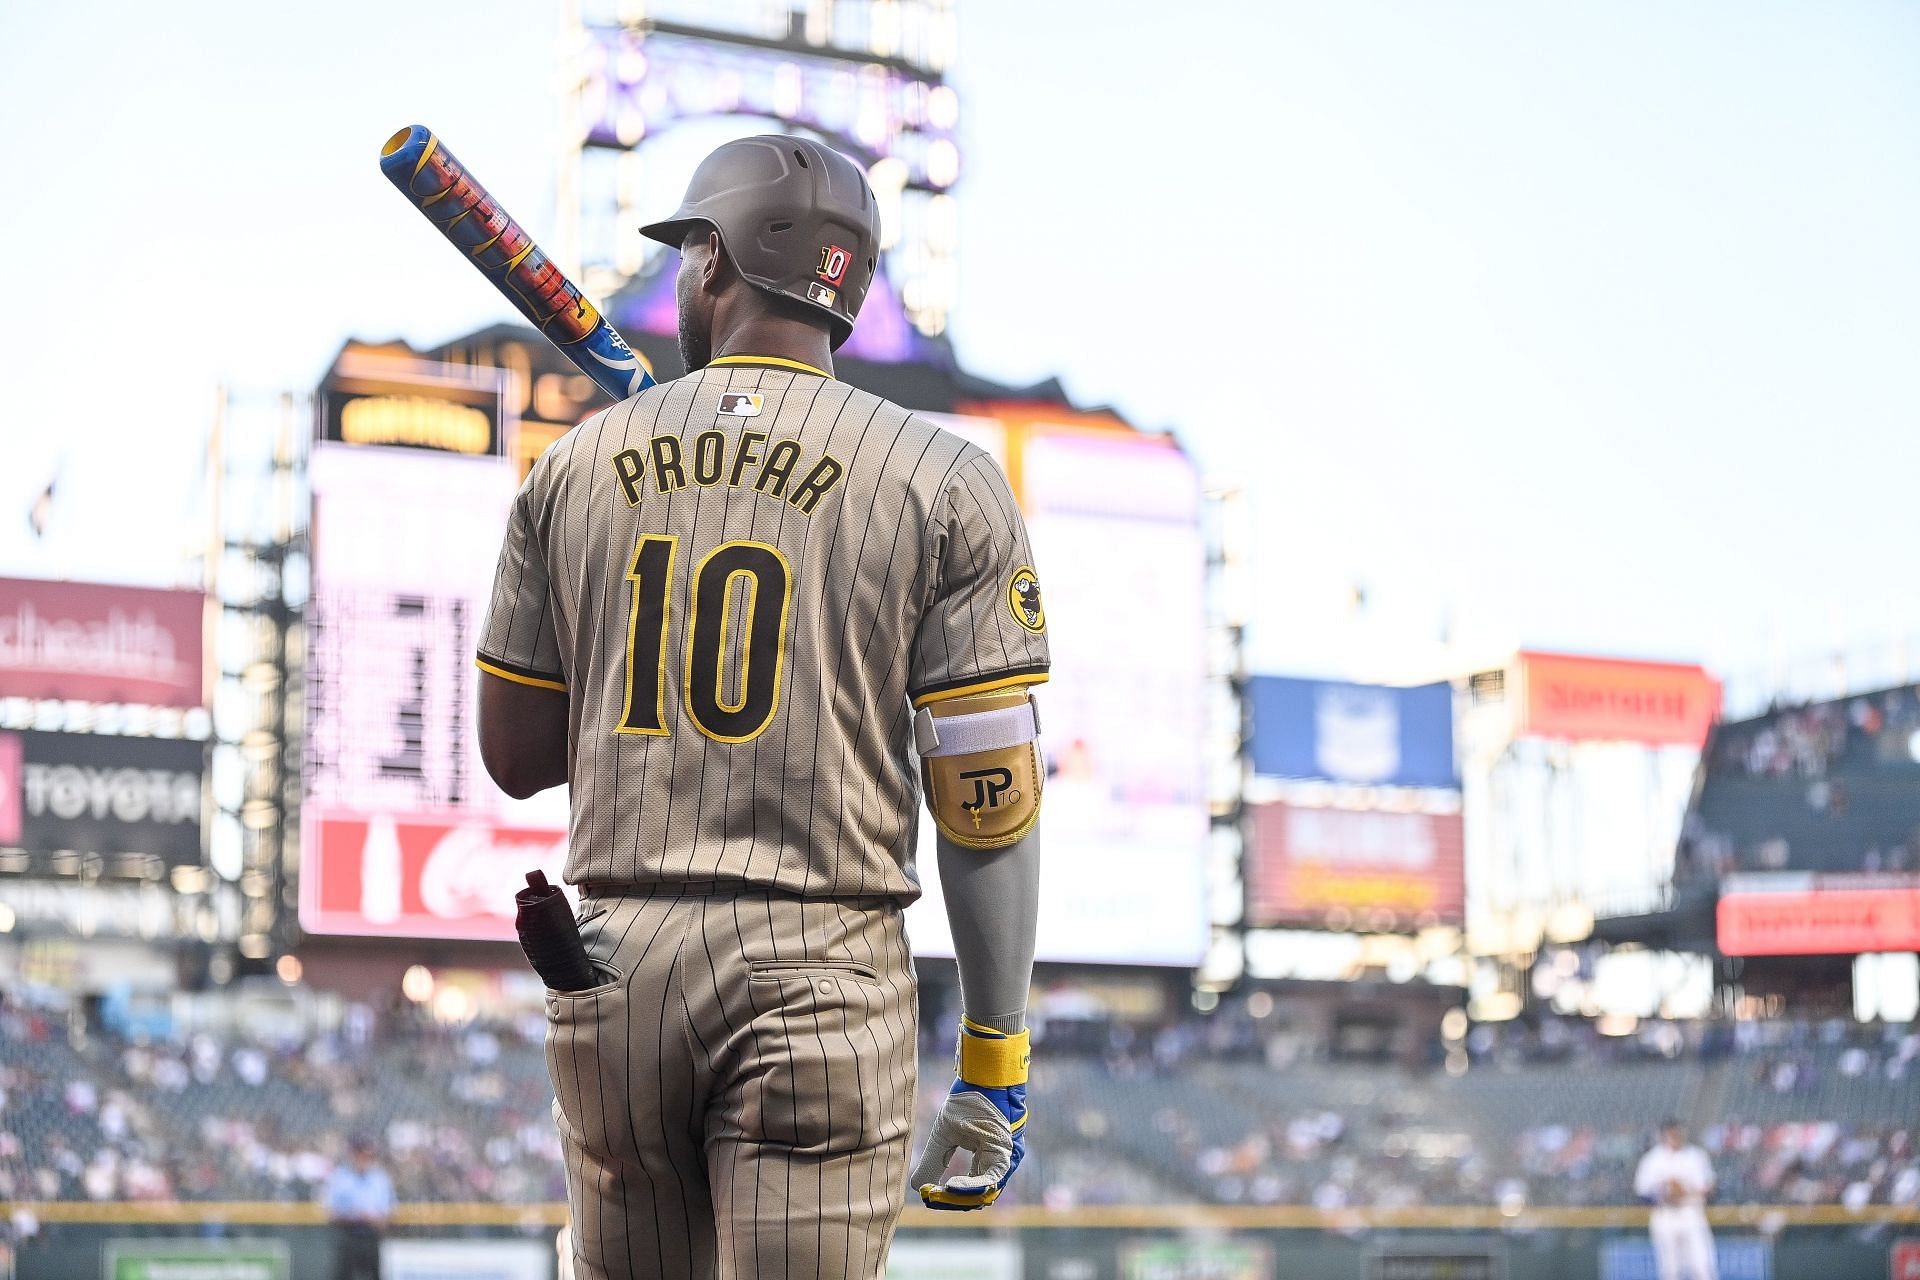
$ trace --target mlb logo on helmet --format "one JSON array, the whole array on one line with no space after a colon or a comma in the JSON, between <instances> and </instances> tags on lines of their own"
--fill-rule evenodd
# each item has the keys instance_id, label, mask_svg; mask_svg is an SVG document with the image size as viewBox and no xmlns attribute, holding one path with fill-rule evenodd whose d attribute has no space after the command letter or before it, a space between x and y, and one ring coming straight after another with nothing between
<instances>
[{"instance_id":1,"label":"mlb logo on helmet","mask_svg":"<svg viewBox=\"0 0 1920 1280\"><path fill-rule=\"evenodd\" d=\"M829 284L836 286L843 284L846 271L851 259L848 250L837 245L829 245L821 246L819 264L815 272Z\"/></svg>"},{"instance_id":2,"label":"mlb logo on helmet","mask_svg":"<svg viewBox=\"0 0 1920 1280\"><path fill-rule=\"evenodd\" d=\"M817 282L808 282L806 293L809 300L830 308L835 305L838 296L837 291Z\"/></svg>"}]
</instances>

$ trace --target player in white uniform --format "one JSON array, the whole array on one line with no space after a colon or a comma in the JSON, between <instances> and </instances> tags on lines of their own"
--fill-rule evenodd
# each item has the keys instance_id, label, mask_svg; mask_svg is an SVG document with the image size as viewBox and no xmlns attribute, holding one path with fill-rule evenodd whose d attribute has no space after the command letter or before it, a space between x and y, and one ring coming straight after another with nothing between
<instances>
[{"instance_id":1,"label":"player in white uniform","mask_svg":"<svg viewBox=\"0 0 1920 1280\"><path fill-rule=\"evenodd\" d=\"M1655 1204L1650 1217L1650 1235L1660 1280L1718 1280L1714 1239L1703 1207L1716 1182L1709 1158L1700 1147L1688 1143L1685 1127L1676 1119L1662 1124L1660 1140L1641 1159L1634 1178L1634 1194Z\"/></svg>"}]
</instances>

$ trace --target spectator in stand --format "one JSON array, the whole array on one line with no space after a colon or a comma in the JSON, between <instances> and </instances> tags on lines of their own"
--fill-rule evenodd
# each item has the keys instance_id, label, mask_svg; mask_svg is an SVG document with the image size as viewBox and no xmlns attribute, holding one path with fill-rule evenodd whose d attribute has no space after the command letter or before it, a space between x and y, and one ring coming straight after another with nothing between
<instances>
[{"instance_id":1,"label":"spectator in stand","mask_svg":"<svg viewBox=\"0 0 1920 1280\"><path fill-rule=\"evenodd\" d=\"M323 1202L335 1236L334 1280L380 1280L380 1235L392 1216L395 1201L392 1183L386 1171L375 1162L373 1141L364 1135L355 1137L351 1143L352 1163L336 1166L327 1181Z\"/></svg>"}]
</instances>

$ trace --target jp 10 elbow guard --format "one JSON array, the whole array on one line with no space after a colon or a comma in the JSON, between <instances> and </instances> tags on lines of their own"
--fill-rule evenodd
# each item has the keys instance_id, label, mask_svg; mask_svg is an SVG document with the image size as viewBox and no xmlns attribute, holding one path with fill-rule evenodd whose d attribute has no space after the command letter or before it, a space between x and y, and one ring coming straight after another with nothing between
<instances>
[{"instance_id":1,"label":"jp 10 elbow guard","mask_svg":"<svg viewBox=\"0 0 1920 1280\"><path fill-rule=\"evenodd\" d=\"M941 834L961 847L984 850L1003 848L1020 840L1033 830L1039 816L1043 775L1036 744L1039 726L1035 705L1025 688L973 695L932 704L917 711L914 724L916 746L921 757L928 808Z\"/></svg>"}]
</instances>

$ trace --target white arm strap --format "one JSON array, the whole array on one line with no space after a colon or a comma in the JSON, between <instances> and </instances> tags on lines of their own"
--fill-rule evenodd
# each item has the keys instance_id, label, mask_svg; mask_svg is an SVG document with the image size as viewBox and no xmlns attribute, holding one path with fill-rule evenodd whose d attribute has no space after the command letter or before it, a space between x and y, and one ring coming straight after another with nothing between
<instances>
[{"instance_id":1,"label":"white arm strap","mask_svg":"<svg viewBox=\"0 0 1920 1280\"><path fill-rule=\"evenodd\" d=\"M927 758L973 754L1015 747L1032 742L1038 737L1039 725L1034 705L1031 700L1012 706L942 718L936 722L929 709L923 707L916 713L914 724L916 747L921 756Z\"/></svg>"}]
</instances>

